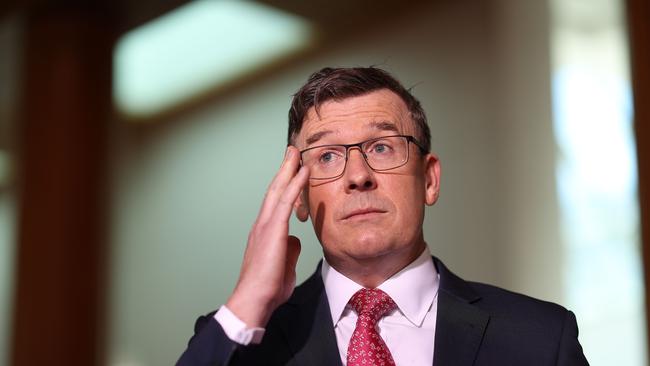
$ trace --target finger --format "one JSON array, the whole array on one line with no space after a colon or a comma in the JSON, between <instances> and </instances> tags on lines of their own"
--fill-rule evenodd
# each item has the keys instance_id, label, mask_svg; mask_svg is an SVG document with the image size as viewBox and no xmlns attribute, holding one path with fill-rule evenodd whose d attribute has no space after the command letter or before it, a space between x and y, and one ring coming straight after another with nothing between
<instances>
[{"instance_id":1,"label":"finger","mask_svg":"<svg viewBox=\"0 0 650 366\"><path fill-rule=\"evenodd\" d=\"M270 184L265 195L258 217L258 219L265 219L273 215L274 209L287 186L296 174L300 163L300 155L298 150L294 146L289 146L285 155L285 158L279 170Z\"/></svg>"},{"instance_id":2,"label":"finger","mask_svg":"<svg viewBox=\"0 0 650 366\"><path fill-rule=\"evenodd\" d=\"M300 152L293 146L288 146L285 158L279 170L276 174L269 187L268 192L282 192L296 174L300 165Z\"/></svg>"},{"instance_id":3,"label":"finger","mask_svg":"<svg viewBox=\"0 0 650 366\"><path fill-rule=\"evenodd\" d=\"M269 185L266 192L258 215L257 220L262 222L267 221L274 215L275 209L287 186L297 173L300 163L300 155L295 147L289 146L283 162L280 168Z\"/></svg>"},{"instance_id":4,"label":"finger","mask_svg":"<svg viewBox=\"0 0 650 366\"><path fill-rule=\"evenodd\" d=\"M286 188L279 200L274 210L273 217L278 220L282 220L284 222L288 222L290 216L293 208L294 203L307 183L309 178L309 169L303 165L299 170L297 175L294 177Z\"/></svg>"}]
</instances>

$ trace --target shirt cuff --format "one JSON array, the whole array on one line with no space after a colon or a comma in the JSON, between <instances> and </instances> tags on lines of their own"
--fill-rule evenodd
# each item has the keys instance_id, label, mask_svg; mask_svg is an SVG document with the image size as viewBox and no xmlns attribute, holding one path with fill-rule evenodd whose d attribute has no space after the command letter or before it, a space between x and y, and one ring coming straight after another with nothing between
<instances>
[{"instance_id":1,"label":"shirt cuff","mask_svg":"<svg viewBox=\"0 0 650 366\"><path fill-rule=\"evenodd\" d=\"M245 323L240 319L229 309L224 305L219 308L219 309L214 315L214 319L219 323L228 337L235 342L242 345L257 344L261 343L261 341L265 332L265 329L256 327L252 328L247 328Z\"/></svg>"}]
</instances>

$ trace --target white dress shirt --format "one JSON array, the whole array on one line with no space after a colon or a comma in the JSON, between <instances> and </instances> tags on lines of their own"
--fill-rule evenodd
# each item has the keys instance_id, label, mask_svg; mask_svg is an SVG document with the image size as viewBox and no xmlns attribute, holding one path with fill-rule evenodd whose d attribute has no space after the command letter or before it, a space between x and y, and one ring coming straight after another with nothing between
<instances>
[{"instance_id":1,"label":"white dress shirt","mask_svg":"<svg viewBox=\"0 0 650 366\"><path fill-rule=\"evenodd\" d=\"M437 296L439 284L439 277L427 247L417 259L377 287L387 293L396 302L397 308L382 318L378 323L379 333L389 349L397 365L425 365L429 366L433 364L434 341L437 309ZM329 304L339 351L343 365L345 365L348 344L356 325L357 315L347 304L352 295L363 287L340 273L323 260L322 275Z\"/></svg>"},{"instance_id":2,"label":"white dress shirt","mask_svg":"<svg viewBox=\"0 0 650 366\"><path fill-rule=\"evenodd\" d=\"M386 315L378 323L379 333L387 345L397 365L433 365L433 359L439 277L430 255L427 246L420 256L413 262L377 287L389 295L398 307ZM345 365L348 344L356 325L357 315L347 304L352 295L363 287L340 273L323 260L321 272L330 309L342 365ZM264 333L264 328L247 328L245 324L224 305L215 313L214 318L222 327L231 340L243 345L260 343Z\"/></svg>"}]
</instances>

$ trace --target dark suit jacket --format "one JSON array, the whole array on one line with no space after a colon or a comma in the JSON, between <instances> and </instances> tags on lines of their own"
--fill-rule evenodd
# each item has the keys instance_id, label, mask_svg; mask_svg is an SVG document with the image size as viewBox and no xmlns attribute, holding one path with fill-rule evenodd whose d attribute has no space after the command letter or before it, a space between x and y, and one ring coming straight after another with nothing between
<instances>
[{"instance_id":1,"label":"dark suit jacket","mask_svg":"<svg viewBox=\"0 0 650 366\"><path fill-rule=\"evenodd\" d=\"M577 338L578 333L575 315L559 305L538 300L488 285L464 281L448 270L441 261L434 257L434 263L440 275L434 357L434 366L455 366L484 365L497 366L520 365L530 366L539 365L588 365ZM195 326L195 334L177 364L181 366L208 365L341 365L328 303L319 267L316 272L306 281L296 288L288 302L278 308L271 317L261 344L252 346L240 346L229 340L218 323L209 314L198 319Z\"/></svg>"}]
</instances>

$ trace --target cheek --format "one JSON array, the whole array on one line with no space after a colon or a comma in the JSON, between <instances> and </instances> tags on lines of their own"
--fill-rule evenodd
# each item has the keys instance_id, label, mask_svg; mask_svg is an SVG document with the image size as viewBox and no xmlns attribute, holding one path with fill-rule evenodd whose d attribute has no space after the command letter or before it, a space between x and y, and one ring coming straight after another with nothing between
<instances>
[{"instance_id":1,"label":"cheek","mask_svg":"<svg viewBox=\"0 0 650 366\"><path fill-rule=\"evenodd\" d=\"M426 194L423 180L417 179L410 179L403 182L400 186L391 187L395 190L392 192L399 192L399 194L393 195L393 202L397 208L397 213L401 222L412 222L420 219L424 210ZM413 187L407 190L405 187Z\"/></svg>"},{"instance_id":2,"label":"cheek","mask_svg":"<svg viewBox=\"0 0 650 366\"><path fill-rule=\"evenodd\" d=\"M336 196L331 193L325 186L314 187L310 187L308 194L306 194L306 199L309 204L309 212L317 237L320 239L323 226L326 221L331 221L331 217L333 210L334 200Z\"/></svg>"},{"instance_id":3,"label":"cheek","mask_svg":"<svg viewBox=\"0 0 650 366\"><path fill-rule=\"evenodd\" d=\"M308 191L310 192L306 195L306 199L309 205L310 216L311 214L313 219L321 211L325 209L324 204L325 200L323 198L322 190L318 188L312 188Z\"/></svg>"}]
</instances>

